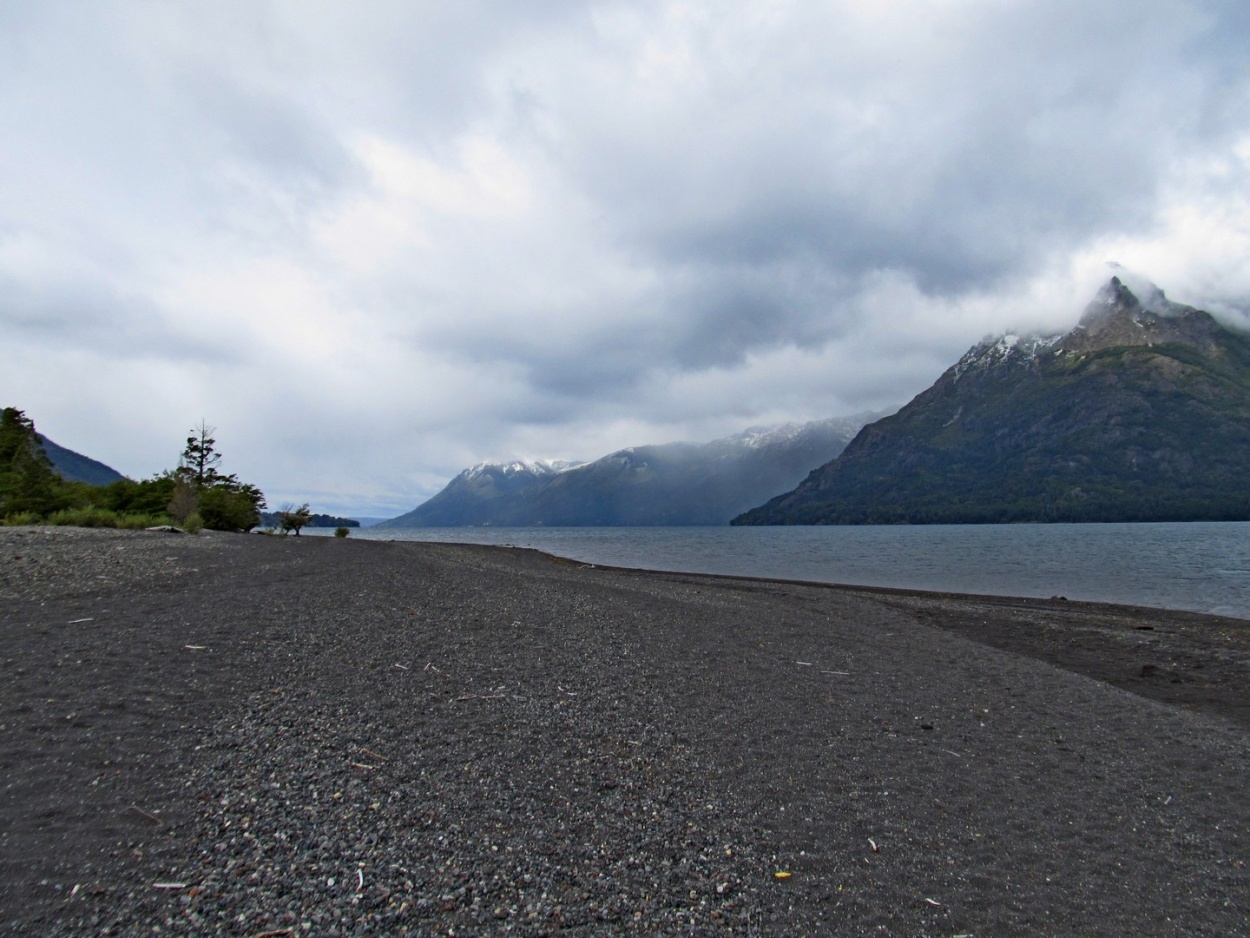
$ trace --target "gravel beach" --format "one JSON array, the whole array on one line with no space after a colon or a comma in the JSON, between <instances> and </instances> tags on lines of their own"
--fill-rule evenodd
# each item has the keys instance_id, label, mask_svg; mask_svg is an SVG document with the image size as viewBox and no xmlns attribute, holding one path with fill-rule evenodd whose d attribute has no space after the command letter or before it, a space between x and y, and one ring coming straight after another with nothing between
<instances>
[{"instance_id":1,"label":"gravel beach","mask_svg":"<svg viewBox=\"0 0 1250 938\"><path fill-rule=\"evenodd\" d=\"M1095 604L981 598L594 568L519 549L356 540L0 527L0 766L0 933L8 935L569 935L660 934L977 936L1250 935L1250 621Z\"/></svg>"}]
</instances>

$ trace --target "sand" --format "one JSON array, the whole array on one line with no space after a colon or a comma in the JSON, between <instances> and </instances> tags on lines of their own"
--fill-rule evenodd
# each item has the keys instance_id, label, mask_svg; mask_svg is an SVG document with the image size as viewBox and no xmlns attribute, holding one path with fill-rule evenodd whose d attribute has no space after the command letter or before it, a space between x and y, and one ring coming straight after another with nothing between
<instances>
[{"instance_id":1,"label":"sand","mask_svg":"<svg viewBox=\"0 0 1250 938\"><path fill-rule=\"evenodd\" d=\"M0 934L428 935L458 934L1245 935L1250 912L1250 622L1093 604L976 598L591 568L519 549L327 539L0 528L0 766Z\"/></svg>"}]
</instances>

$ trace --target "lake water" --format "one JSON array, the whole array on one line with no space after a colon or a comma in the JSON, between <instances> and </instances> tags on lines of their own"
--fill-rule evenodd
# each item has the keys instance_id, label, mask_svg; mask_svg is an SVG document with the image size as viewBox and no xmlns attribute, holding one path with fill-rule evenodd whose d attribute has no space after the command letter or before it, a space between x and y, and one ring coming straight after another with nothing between
<instances>
[{"instance_id":1,"label":"lake water","mask_svg":"<svg viewBox=\"0 0 1250 938\"><path fill-rule=\"evenodd\" d=\"M613 566L968 593L1102 601L1216 613L1250 619L1250 523L959 525L923 526L553 528L352 529L352 536L374 539L456 542L530 547L571 559Z\"/></svg>"}]
</instances>

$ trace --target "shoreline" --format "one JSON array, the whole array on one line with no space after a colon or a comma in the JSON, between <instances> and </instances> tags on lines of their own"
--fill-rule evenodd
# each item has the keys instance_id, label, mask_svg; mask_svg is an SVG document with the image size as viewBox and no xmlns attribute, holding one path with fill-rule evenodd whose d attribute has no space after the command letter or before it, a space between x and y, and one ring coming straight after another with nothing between
<instances>
[{"instance_id":1,"label":"shoreline","mask_svg":"<svg viewBox=\"0 0 1250 938\"><path fill-rule=\"evenodd\" d=\"M1037 606L1042 609L1067 608L1092 612L1117 610L1149 616L1157 614L1187 616L1224 620L1250 625L1250 619L1176 607L1156 606L1097 600L1071 599L1061 596L1035 597L995 593L983 593L887 586L739 574L622 566L610 564L590 563L537 548L512 545L480 544L464 542L466 546L474 546L505 550L532 551L553 561L575 565L581 568L596 569L624 574L634 573L656 576L698 577L713 580L761 582L782 586L824 588L839 591L877 594L922 600L927 599L957 602ZM441 544L462 544L456 541L386 541L388 543Z\"/></svg>"},{"instance_id":2,"label":"shoreline","mask_svg":"<svg viewBox=\"0 0 1250 938\"><path fill-rule=\"evenodd\" d=\"M6 647L2 758L9 781L0 804L0 928L18 934L141 934L156 924L176 933L402 934L843 933L918 935L1058 933L1235 934L1249 915L1246 679L1250 623L1193 613L592 567L532 550L422 542L0 529L0 623ZM1093 680L1079 669L1099 664L1131 672Z\"/></svg>"},{"instance_id":3,"label":"shoreline","mask_svg":"<svg viewBox=\"0 0 1250 938\"><path fill-rule=\"evenodd\" d=\"M360 532L361 539L419 537L430 542L493 544L530 547L575 560L627 568L776 579L788 582L1040 599L1062 596L1070 600L1191 611L1250 620L1244 585L1250 524L1150 524L869 527L738 529L723 527L697 528L436 529ZM1059 531L1080 528L1079 536ZM1089 576L1090 570L1104 570L1104 575Z\"/></svg>"},{"instance_id":4,"label":"shoreline","mask_svg":"<svg viewBox=\"0 0 1250 938\"><path fill-rule=\"evenodd\" d=\"M479 545L496 549L532 551L553 561L625 575L707 579L728 584L746 582L788 587L823 589L845 594L859 593L896 600L895 606L918 616L927 624L1013 654L1021 655L1101 681L1146 698L1228 719L1250 730L1250 620L1195 611L1092 601L951 592L718 574L692 573L583 563L536 549ZM1046 630L1078 623L1083 630L1098 632L1097 639L1083 644L1053 642ZM1213 633L1241 659L1232 668L1210 645ZM999 617L993 622L983 617L992 612Z\"/></svg>"}]
</instances>

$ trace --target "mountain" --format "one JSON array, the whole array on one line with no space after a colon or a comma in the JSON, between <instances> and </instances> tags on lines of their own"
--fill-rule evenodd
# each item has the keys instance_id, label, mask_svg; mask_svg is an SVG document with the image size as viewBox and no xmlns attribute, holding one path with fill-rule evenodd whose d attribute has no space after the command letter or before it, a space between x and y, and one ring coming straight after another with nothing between
<instances>
[{"instance_id":1,"label":"mountain","mask_svg":"<svg viewBox=\"0 0 1250 938\"><path fill-rule=\"evenodd\" d=\"M80 482L95 486L102 486L124 479L123 475L105 464L63 447L57 444L41 434L37 434L45 452L57 473L64 479L71 482Z\"/></svg>"},{"instance_id":2,"label":"mountain","mask_svg":"<svg viewBox=\"0 0 1250 938\"><path fill-rule=\"evenodd\" d=\"M733 436L703 444L679 443L633 447L618 451L588 464L538 463L483 464L464 471L439 493L413 511L383 524L389 527L489 525L526 526L719 525L771 495L791 488L813 468L836 456L871 415L768 428L753 428Z\"/></svg>"},{"instance_id":3,"label":"mountain","mask_svg":"<svg viewBox=\"0 0 1250 938\"><path fill-rule=\"evenodd\" d=\"M981 341L901 411L864 428L837 459L812 472L797 488L733 519L735 524L964 523L1046 521L1250 520L1250 335L1224 327L1206 312L1169 301L1158 287L1125 273L1111 278L1085 310L1078 325L1067 334L1051 336L1006 335Z\"/></svg>"},{"instance_id":4,"label":"mountain","mask_svg":"<svg viewBox=\"0 0 1250 938\"><path fill-rule=\"evenodd\" d=\"M465 470L451 480L446 487L416 509L398 517L378 523L377 527L445 527L513 524L509 518L554 475L576 464L560 462L534 461L516 461L509 463L483 463Z\"/></svg>"}]
</instances>

